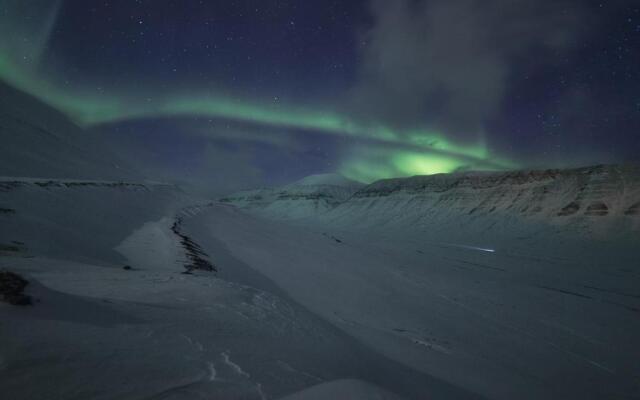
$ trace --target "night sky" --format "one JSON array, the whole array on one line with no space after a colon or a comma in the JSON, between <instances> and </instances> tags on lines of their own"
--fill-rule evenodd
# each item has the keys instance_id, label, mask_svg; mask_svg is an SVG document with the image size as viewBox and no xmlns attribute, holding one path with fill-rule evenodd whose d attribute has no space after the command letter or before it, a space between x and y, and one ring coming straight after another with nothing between
<instances>
[{"instance_id":1,"label":"night sky","mask_svg":"<svg viewBox=\"0 0 640 400\"><path fill-rule=\"evenodd\" d=\"M474 169L493 170L536 167L559 167L640 160L640 1L437 0L261 1L122 0L116 1L68 0L0 0L0 79L44 101L90 131L97 132L121 146L151 174L214 184L222 180L228 189L260 184L283 183L312 173L337 172L367 182L381 178Z\"/></svg>"}]
</instances>

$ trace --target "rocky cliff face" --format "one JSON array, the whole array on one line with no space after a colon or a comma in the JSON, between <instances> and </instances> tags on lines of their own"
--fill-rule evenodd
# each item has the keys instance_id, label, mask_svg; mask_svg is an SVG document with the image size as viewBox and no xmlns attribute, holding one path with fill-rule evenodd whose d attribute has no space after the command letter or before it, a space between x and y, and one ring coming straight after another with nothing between
<instances>
[{"instance_id":1,"label":"rocky cliff face","mask_svg":"<svg viewBox=\"0 0 640 400\"><path fill-rule=\"evenodd\" d=\"M389 197L418 197L431 205L446 206L467 214L507 211L518 214L534 215L539 213L546 216L567 216L578 214L597 216L618 215L636 215L640 206L640 168L631 166L596 166L584 168L563 170L523 171L495 173L447 174L378 181L355 193L352 200L358 202L362 200Z\"/></svg>"},{"instance_id":2,"label":"rocky cliff face","mask_svg":"<svg viewBox=\"0 0 640 400\"><path fill-rule=\"evenodd\" d=\"M506 227L524 223L552 225L558 227L572 226L582 231L606 231L614 227L626 230L638 230L640 226L640 166L595 166L576 169L479 173L445 174L378 181L356 192L349 200L333 210L329 218L336 222L349 218L369 226L382 225L413 227L428 229L457 226L481 230Z\"/></svg>"}]
</instances>

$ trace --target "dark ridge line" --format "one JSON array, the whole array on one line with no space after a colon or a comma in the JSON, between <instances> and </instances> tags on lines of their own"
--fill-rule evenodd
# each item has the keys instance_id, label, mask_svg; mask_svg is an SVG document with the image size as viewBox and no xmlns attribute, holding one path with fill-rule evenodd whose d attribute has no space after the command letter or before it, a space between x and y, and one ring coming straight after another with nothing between
<instances>
[{"instance_id":1,"label":"dark ridge line","mask_svg":"<svg viewBox=\"0 0 640 400\"><path fill-rule=\"evenodd\" d=\"M0 179L0 192L8 192L20 187L29 186L37 186L43 188L47 188L51 187L58 188L95 187L118 188L116 187L138 188L150 191L150 187L159 186L173 186L165 183L143 183L130 181L116 180L98 180L94 181L90 180L75 179L71 180L57 179L52 179L44 178L40 180L34 179L29 181L11 178L8 180Z\"/></svg>"},{"instance_id":2,"label":"dark ridge line","mask_svg":"<svg viewBox=\"0 0 640 400\"><path fill-rule=\"evenodd\" d=\"M174 234L180 238L180 242L190 263L184 264L184 268L187 270L184 273L190 274L193 270L199 270L211 272L218 272L217 267L207 260L210 256L205 252L203 251L200 245L191 239L188 235L184 234L179 230L182 223L182 218L177 216L171 228L171 229Z\"/></svg>"},{"instance_id":3,"label":"dark ridge line","mask_svg":"<svg viewBox=\"0 0 640 400\"><path fill-rule=\"evenodd\" d=\"M343 241L332 235L326 234L328 233L323 233L323 237L324 236L336 242L337 243L343 243Z\"/></svg>"},{"instance_id":4,"label":"dark ridge line","mask_svg":"<svg viewBox=\"0 0 640 400\"><path fill-rule=\"evenodd\" d=\"M29 283L29 281L17 273L6 270L0 270L0 301L17 306L33 305L33 299L28 295L24 293L24 290Z\"/></svg>"},{"instance_id":5,"label":"dark ridge line","mask_svg":"<svg viewBox=\"0 0 640 400\"><path fill-rule=\"evenodd\" d=\"M80 181L82 180L74 181L48 180L38 181L24 181L14 180L10 181L0 182L0 186L6 186L11 188L21 186L34 185L42 187L47 187L51 186L56 187L81 187L85 186L96 187L121 187L125 186L142 187L146 187L146 184L132 182L118 181Z\"/></svg>"}]
</instances>

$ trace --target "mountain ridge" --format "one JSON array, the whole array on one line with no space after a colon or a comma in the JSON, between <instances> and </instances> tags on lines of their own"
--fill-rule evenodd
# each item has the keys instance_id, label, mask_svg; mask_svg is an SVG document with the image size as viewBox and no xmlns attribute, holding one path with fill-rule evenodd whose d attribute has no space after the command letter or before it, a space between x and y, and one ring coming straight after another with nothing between
<instances>
[{"instance_id":1,"label":"mountain ridge","mask_svg":"<svg viewBox=\"0 0 640 400\"><path fill-rule=\"evenodd\" d=\"M320 201L322 192L319 185L310 187L306 197L294 191L294 186L285 186L274 191L277 195L265 196L255 192L248 196L231 196L223 200L241 208L270 218L306 221L313 220L336 226L362 227L366 229L391 226L424 230L436 227L443 228L448 224L477 225L479 230L496 229L505 224L511 225L527 221L537 224L576 226L582 231L621 229L635 231L640 230L640 185L640 165L603 165L566 169L526 170L493 172L466 172L385 179L374 182L341 197L334 197L322 207L313 207L300 201Z\"/></svg>"}]
</instances>

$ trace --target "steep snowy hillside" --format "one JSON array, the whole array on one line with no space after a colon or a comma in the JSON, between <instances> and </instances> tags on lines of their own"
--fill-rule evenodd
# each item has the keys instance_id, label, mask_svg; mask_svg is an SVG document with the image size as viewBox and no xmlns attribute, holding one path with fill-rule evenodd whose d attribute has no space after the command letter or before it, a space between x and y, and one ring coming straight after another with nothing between
<instances>
[{"instance_id":1,"label":"steep snowy hillside","mask_svg":"<svg viewBox=\"0 0 640 400\"><path fill-rule=\"evenodd\" d=\"M278 188L243 191L221 199L222 202L230 203L238 207L274 218L291 219L297 219L325 213L345 201L355 192L365 185L358 182L350 180L338 174L322 174L310 176L291 184Z\"/></svg>"},{"instance_id":2,"label":"steep snowy hillside","mask_svg":"<svg viewBox=\"0 0 640 400\"><path fill-rule=\"evenodd\" d=\"M116 181L69 180L33 178L0 178L0 245L4 249L14 249L11 253L33 255L99 262L113 262L124 261L113 249L125 237L146 221L157 220L173 214L179 209L196 201L183 193L176 186L154 183L131 183Z\"/></svg>"},{"instance_id":3,"label":"steep snowy hillside","mask_svg":"<svg viewBox=\"0 0 640 400\"><path fill-rule=\"evenodd\" d=\"M131 171L117 155L106 150L98 137L80 128L59 112L30 96L0 82L0 176L93 179L120 179L135 180L140 179L139 175Z\"/></svg>"}]
</instances>

